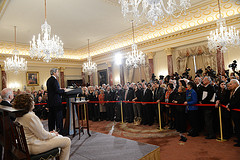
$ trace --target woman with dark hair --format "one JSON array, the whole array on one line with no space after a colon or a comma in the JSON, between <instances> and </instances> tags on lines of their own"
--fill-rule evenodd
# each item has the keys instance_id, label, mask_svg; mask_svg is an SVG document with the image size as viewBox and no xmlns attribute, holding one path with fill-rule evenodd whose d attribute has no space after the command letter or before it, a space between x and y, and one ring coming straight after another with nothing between
<instances>
[{"instance_id":1,"label":"woman with dark hair","mask_svg":"<svg viewBox=\"0 0 240 160\"><path fill-rule=\"evenodd\" d=\"M194 106L192 105L197 104L197 94L193 88L194 87L194 83L190 81L190 82L187 83L187 88L188 90L186 92L186 101L184 103L186 106L187 104L186 108L190 124L192 128L190 129L192 130L190 130L188 135L194 137L198 136L199 135L198 132L198 106Z\"/></svg>"},{"instance_id":2,"label":"woman with dark hair","mask_svg":"<svg viewBox=\"0 0 240 160\"><path fill-rule=\"evenodd\" d=\"M186 88L187 88L186 83L184 80L180 80L179 83L180 88L182 86Z\"/></svg>"},{"instance_id":3,"label":"woman with dark hair","mask_svg":"<svg viewBox=\"0 0 240 160\"><path fill-rule=\"evenodd\" d=\"M225 139L229 139L231 137L233 128L232 126L231 117L231 112L230 112L225 108L222 107L222 122L223 134L223 138ZM216 108L218 108L220 104L224 105L227 105L229 102L230 94L230 90L228 90L226 86L226 82L225 81L221 81L219 84L219 90L217 91L216 104Z\"/></svg>"},{"instance_id":4,"label":"woman with dark hair","mask_svg":"<svg viewBox=\"0 0 240 160\"><path fill-rule=\"evenodd\" d=\"M168 105L164 106L166 107L166 124L170 123L169 124L169 129L174 129L175 127L175 106ZM173 89L174 89L174 87L172 83L169 83L167 86L167 90L165 96L165 102L168 103L172 103L172 102L174 99L175 93Z\"/></svg>"},{"instance_id":5,"label":"woman with dark hair","mask_svg":"<svg viewBox=\"0 0 240 160\"><path fill-rule=\"evenodd\" d=\"M68 160L70 151L71 141L68 137L64 137L58 134L58 132L54 131L49 132L44 129L42 124L40 120L34 113L32 110L34 109L34 100L32 95L30 94L21 94L17 96L16 96L13 103L13 108L19 109L23 109L25 114L21 117L16 118L16 121L20 123L22 125L24 130L27 143L30 154L37 154L45 152L54 148L61 148L60 156L60 160Z\"/></svg>"}]
</instances>

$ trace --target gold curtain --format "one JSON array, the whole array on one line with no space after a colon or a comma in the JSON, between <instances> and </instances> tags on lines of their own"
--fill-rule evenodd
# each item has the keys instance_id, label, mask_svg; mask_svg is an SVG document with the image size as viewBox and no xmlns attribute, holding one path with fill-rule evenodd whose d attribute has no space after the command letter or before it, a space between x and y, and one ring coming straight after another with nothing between
<instances>
[{"instance_id":1,"label":"gold curtain","mask_svg":"<svg viewBox=\"0 0 240 160\"><path fill-rule=\"evenodd\" d=\"M141 66L139 67L141 68L127 68L125 64L124 65L124 70L125 82L139 82L143 79L147 81L148 83L150 80L149 70L150 66L148 61L146 58L146 62L145 65Z\"/></svg>"},{"instance_id":2,"label":"gold curtain","mask_svg":"<svg viewBox=\"0 0 240 160\"><path fill-rule=\"evenodd\" d=\"M194 60L193 56L195 56L196 68L198 69L202 68L204 70L207 66L211 66L215 71L217 69L216 60L216 53L210 52L206 44L194 47L181 49L180 50L176 50L177 56L177 67L178 73L182 74L186 69L187 67L191 69L190 74L190 75L194 77L195 73L193 60Z\"/></svg>"}]
</instances>

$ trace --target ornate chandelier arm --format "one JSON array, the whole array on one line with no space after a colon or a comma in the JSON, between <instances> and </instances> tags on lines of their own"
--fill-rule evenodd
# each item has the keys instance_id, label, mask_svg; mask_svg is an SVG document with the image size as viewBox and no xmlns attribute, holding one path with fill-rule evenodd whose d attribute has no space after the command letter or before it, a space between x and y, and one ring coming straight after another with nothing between
<instances>
[{"instance_id":1,"label":"ornate chandelier arm","mask_svg":"<svg viewBox=\"0 0 240 160\"><path fill-rule=\"evenodd\" d=\"M182 14L183 10L184 9L182 9L176 5L176 1L172 0L169 0L167 3L167 4L169 8L170 9L166 9L164 4L163 1L164 0L160 0L161 5L164 11L171 16L173 16L175 18L181 17L179 16ZM179 10L180 13L176 16L175 14L174 16L174 12L177 10ZM176 10L173 9L176 8Z\"/></svg>"}]
</instances>

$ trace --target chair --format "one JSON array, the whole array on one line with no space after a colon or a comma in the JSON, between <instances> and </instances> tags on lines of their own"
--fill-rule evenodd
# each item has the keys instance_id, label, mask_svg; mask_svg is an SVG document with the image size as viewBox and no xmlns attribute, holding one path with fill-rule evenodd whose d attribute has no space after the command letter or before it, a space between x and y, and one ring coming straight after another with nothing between
<instances>
[{"instance_id":1,"label":"chair","mask_svg":"<svg viewBox=\"0 0 240 160\"><path fill-rule=\"evenodd\" d=\"M12 153L14 159L20 160L24 159L29 160L47 160L56 158L56 160L59 160L59 154L60 152L58 148L55 148L40 154L34 155L30 155L29 152L25 136L24 132L23 127L20 123L16 122L13 122L11 129L12 128L12 149L11 153Z\"/></svg>"}]
</instances>

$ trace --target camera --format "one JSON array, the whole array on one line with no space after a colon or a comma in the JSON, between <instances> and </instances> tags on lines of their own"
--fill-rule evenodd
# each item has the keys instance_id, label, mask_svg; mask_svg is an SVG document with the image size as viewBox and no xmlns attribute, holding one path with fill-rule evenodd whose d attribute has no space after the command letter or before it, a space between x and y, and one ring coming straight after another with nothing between
<instances>
[{"instance_id":1,"label":"camera","mask_svg":"<svg viewBox=\"0 0 240 160\"><path fill-rule=\"evenodd\" d=\"M190 68L186 68L185 72L181 75L185 78L188 78L189 76L189 72L191 69Z\"/></svg>"},{"instance_id":2,"label":"camera","mask_svg":"<svg viewBox=\"0 0 240 160\"><path fill-rule=\"evenodd\" d=\"M232 68L232 69L234 72L237 67L237 61L235 59L232 64L228 64L230 65L227 67Z\"/></svg>"},{"instance_id":3,"label":"camera","mask_svg":"<svg viewBox=\"0 0 240 160\"><path fill-rule=\"evenodd\" d=\"M197 77L201 77L203 72L202 68L201 68L197 70L195 74L196 74Z\"/></svg>"},{"instance_id":4,"label":"camera","mask_svg":"<svg viewBox=\"0 0 240 160\"><path fill-rule=\"evenodd\" d=\"M212 78L216 78L217 76L216 75L216 71L214 71L209 65L206 69L205 67L205 73Z\"/></svg>"}]
</instances>

